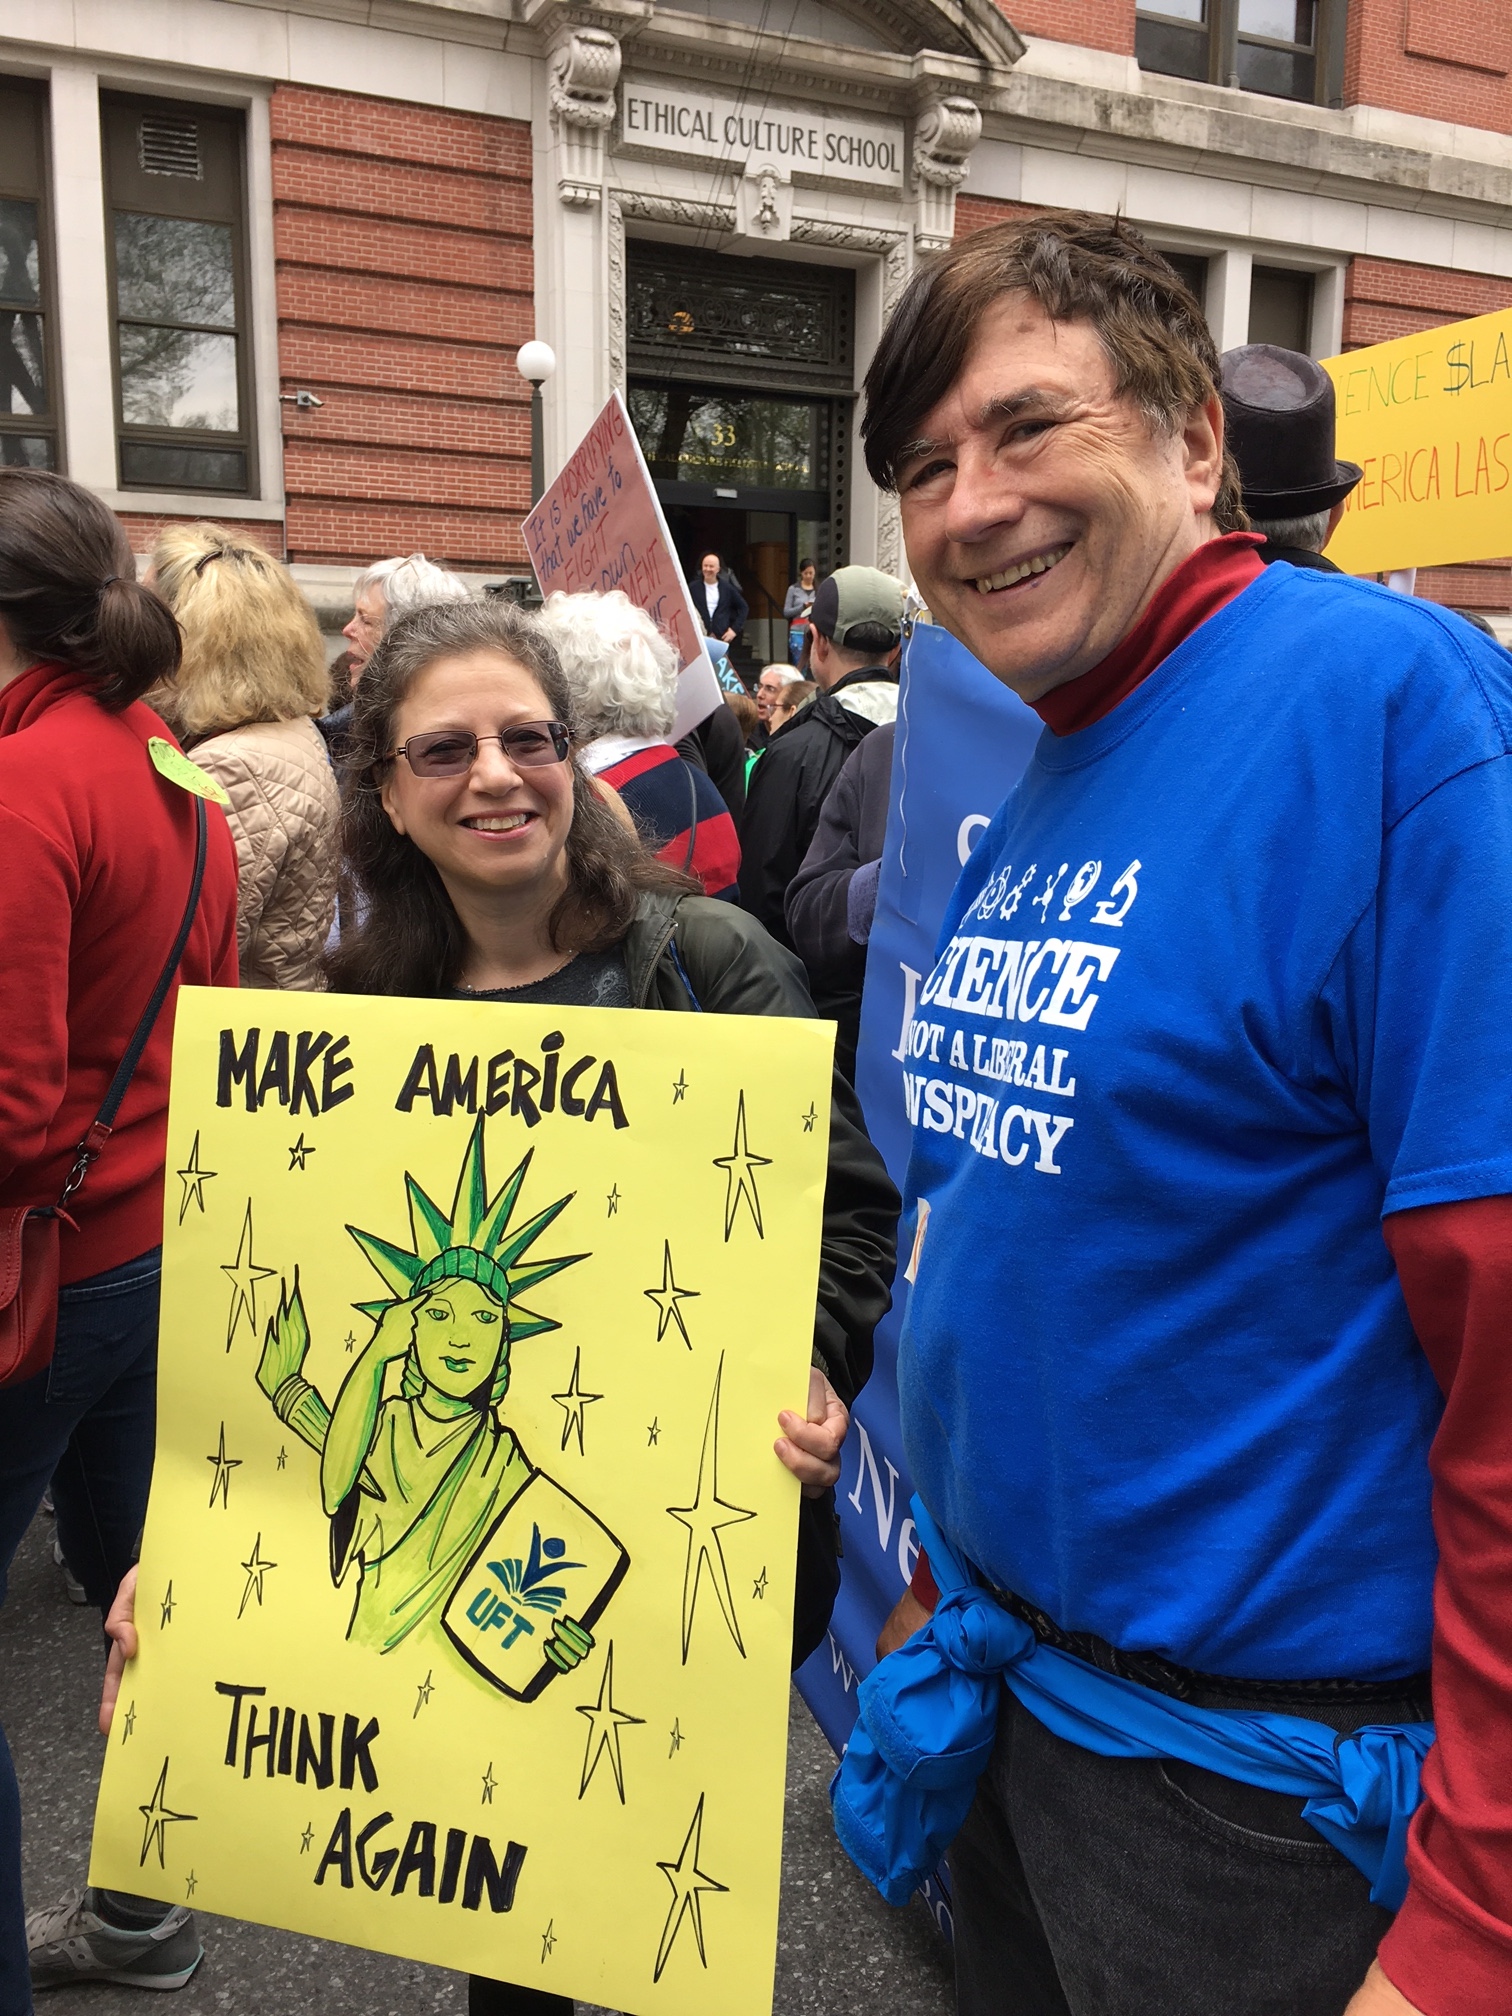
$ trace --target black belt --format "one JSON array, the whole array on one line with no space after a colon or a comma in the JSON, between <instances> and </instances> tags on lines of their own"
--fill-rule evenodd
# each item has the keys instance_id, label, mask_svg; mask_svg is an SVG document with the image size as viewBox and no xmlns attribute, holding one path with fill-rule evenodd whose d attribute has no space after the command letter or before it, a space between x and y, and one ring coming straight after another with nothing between
<instances>
[{"instance_id":1,"label":"black belt","mask_svg":"<svg viewBox=\"0 0 1512 2016\"><path fill-rule=\"evenodd\" d=\"M1251 1709L1301 1715L1342 1731L1375 1723L1432 1721L1431 1677L1426 1673L1375 1683L1342 1678L1286 1681L1212 1675L1175 1664L1154 1653L1125 1652L1093 1634L1064 1631L1042 1611L1008 1591L991 1590L997 1603L1024 1622L1041 1642L1097 1668L1198 1707Z\"/></svg>"}]
</instances>

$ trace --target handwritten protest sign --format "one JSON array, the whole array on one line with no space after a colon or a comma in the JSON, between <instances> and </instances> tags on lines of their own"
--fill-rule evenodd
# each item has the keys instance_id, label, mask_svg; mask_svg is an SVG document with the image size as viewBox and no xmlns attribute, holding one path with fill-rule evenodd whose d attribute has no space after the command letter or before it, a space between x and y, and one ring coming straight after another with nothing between
<instances>
[{"instance_id":1,"label":"handwritten protest sign","mask_svg":"<svg viewBox=\"0 0 1512 2016\"><path fill-rule=\"evenodd\" d=\"M705 647L705 635L677 558L650 474L621 395L615 392L523 525L526 544L542 593L622 590L654 620L676 649L681 670L673 738L686 734L723 702Z\"/></svg>"},{"instance_id":2,"label":"handwritten protest sign","mask_svg":"<svg viewBox=\"0 0 1512 2016\"><path fill-rule=\"evenodd\" d=\"M1457 322L1323 361L1335 385L1337 455L1361 465L1365 475L1347 501L1345 515L1327 550L1329 557L1348 572L1363 573L1500 558L1512 552L1512 310Z\"/></svg>"},{"instance_id":3,"label":"handwritten protest sign","mask_svg":"<svg viewBox=\"0 0 1512 2016\"><path fill-rule=\"evenodd\" d=\"M832 1031L811 1021L778 1024L783 1071L751 1074L747 1026L734 1017L183 990L176 1023L164 1259L158 1454L136 1599L141 1653L127 1670L103 1774L91 1871L94 1882L490 1976L644 2016L767 2015L775 1961L798 1487L773 1454L777 1411L806 1397L825 1168Z\"/></svg>"}]
</instances>

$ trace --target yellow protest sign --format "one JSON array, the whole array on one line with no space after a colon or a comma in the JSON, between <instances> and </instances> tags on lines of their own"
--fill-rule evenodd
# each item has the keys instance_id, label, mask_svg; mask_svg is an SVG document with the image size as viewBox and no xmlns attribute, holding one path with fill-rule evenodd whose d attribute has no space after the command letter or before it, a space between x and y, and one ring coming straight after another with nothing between
<instances>
[{"instance_id":1,"label":"yellow protest sign","mask_svg":"<svg viewBox=\"0 0 1512 2016\"><path fill-rule=\"evenodd\" d=\"M141 1652L126 1674L101 1784L92 1881L489 1976L647 2016L769 2012L775 1959L798 1487L774 1454L778 1409L806 1404L826 1166L831 1028L814 1022L751 1023L729 1016L182 990L175 1034L164 1257L158 1452L136 1601ZM781 1070L757 1069L779 1037Z\"/></svg>"},{"instance_id":2,"label":"yellow protest sign","mask_svg":"<svg viewBox=\"0 0 1512 2016\"><path fill-rule=\"evenodd\" d=\"M1501 558L1512 552L1512 315L1512 309L1459 322L1324 360L1336 393L1336 453L1364 469L1326 552L1348 572L1364 573Z\"/></svg>"}]
</instances>

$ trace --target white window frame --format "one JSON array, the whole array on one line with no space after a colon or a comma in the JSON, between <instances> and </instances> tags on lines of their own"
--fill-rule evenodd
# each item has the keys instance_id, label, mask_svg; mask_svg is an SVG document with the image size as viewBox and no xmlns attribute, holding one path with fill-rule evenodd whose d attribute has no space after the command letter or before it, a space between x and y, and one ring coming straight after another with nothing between
<instances>
[{"instance_id":1,"label":"white window frame","mask_svg":"<svg viewBox=\"0 0 1512 2016\"><path fill-rule=\"evenodd\" d=\"M271 173L270 87L232 81L219 84L134 66L116 67L58 59L49 72L59 369L62 383L62 449L69 474L118 512L154 516L282 521L285 512ZM231 107L245 113L247 261L257 487L251 495L119 489L114 399L113 332L106 243L107 216L100 96L107 89Z\"/></svg>"}]
</instances>

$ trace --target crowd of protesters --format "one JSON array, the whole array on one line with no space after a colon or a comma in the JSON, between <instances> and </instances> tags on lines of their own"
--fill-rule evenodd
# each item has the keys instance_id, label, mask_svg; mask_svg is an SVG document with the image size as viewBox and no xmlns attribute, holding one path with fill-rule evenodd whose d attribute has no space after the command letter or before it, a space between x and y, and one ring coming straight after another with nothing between
<instances>
[{"instance_id":1,"label":"crowd of protesters","mask_svg":"<svg viewBox=\"0 0 1512 2016\"><path fill-rule=\"evenodd\" d=\"M909 561L927 611L1043 717L1040 751L967 863L926 989L946 1103L925 1108L908 1187L914 1240L900 1382L906 1452L931 1522L917 1572L880 1641L901 1721L970 1673L986 1718L965 1777L933 1721L917 1745L963 1802L935 1848L952 1851L959 2009L1043 2016L1479 2016L1512 2008L1512 1617L1505 1325L1512 1270L1512 1059L1503 1002L1512 942L1499 865L1512 858L1512 664L1456 616L1338 577L1321 553L1360 471L1333 456L1331 387L1311 360L1258 344L1221 360L1181 280L1123 224L1071 215L988 229L919 274L885 334L867 382L867 467L900 496ZM832 1504L841 1446L892 1286L899 1205L850 1089L892 776L906 590L875 567L802 568L785 604L791 652L673 742L679 668L666 638L624 595L553 595L534 613L411 554L361 572L334 682L312 611L280 561L214 525L169 525L140 570L112 513L65 478L8 468L0 476L0 1227L29 1267L21 1207L44 1208L60 1285L52 1364L0 1387L0 1579L50 1487L62 1556L124 1656L152 1455L158 1265L172 996L180 983L835 1019L839 1033L809 1410L780 1417L779 1455L803 1486L794 1664L821 1643L840 1578ZM0 1734L0 2016L25 2016L33 1989L87 1978L181 1986L203 1951L188 1910L88 1888L22 1922L17 1789ZM1042 1013L1081 1044L1059 1116L987 1098L975 1080L1019 1071L994 1030ZM1330 1835L1297 1785L1302 1726L1339 1748L1373 1742L1351 1820ZM858 1741L840 1782L851 1831L897 1846L910 1794ZM1010 1669L1032 1653L1122 1687L1097 1724L1077 1691L1029 1706ZM714 650L736 643L749 609L718 553L705 553L689 586ZM475 1979L474 2011L568 2016L559 1998ZM162 759L176 739L230 800L205 817ZM1269 1764L1212 1762L1222 1716L1266 1735ZM1041 875L1065 936L1015 916ZM1369 1824L1385 1839L1369 1879L1348 1831Z\"/></svg>"}]
</instances>

